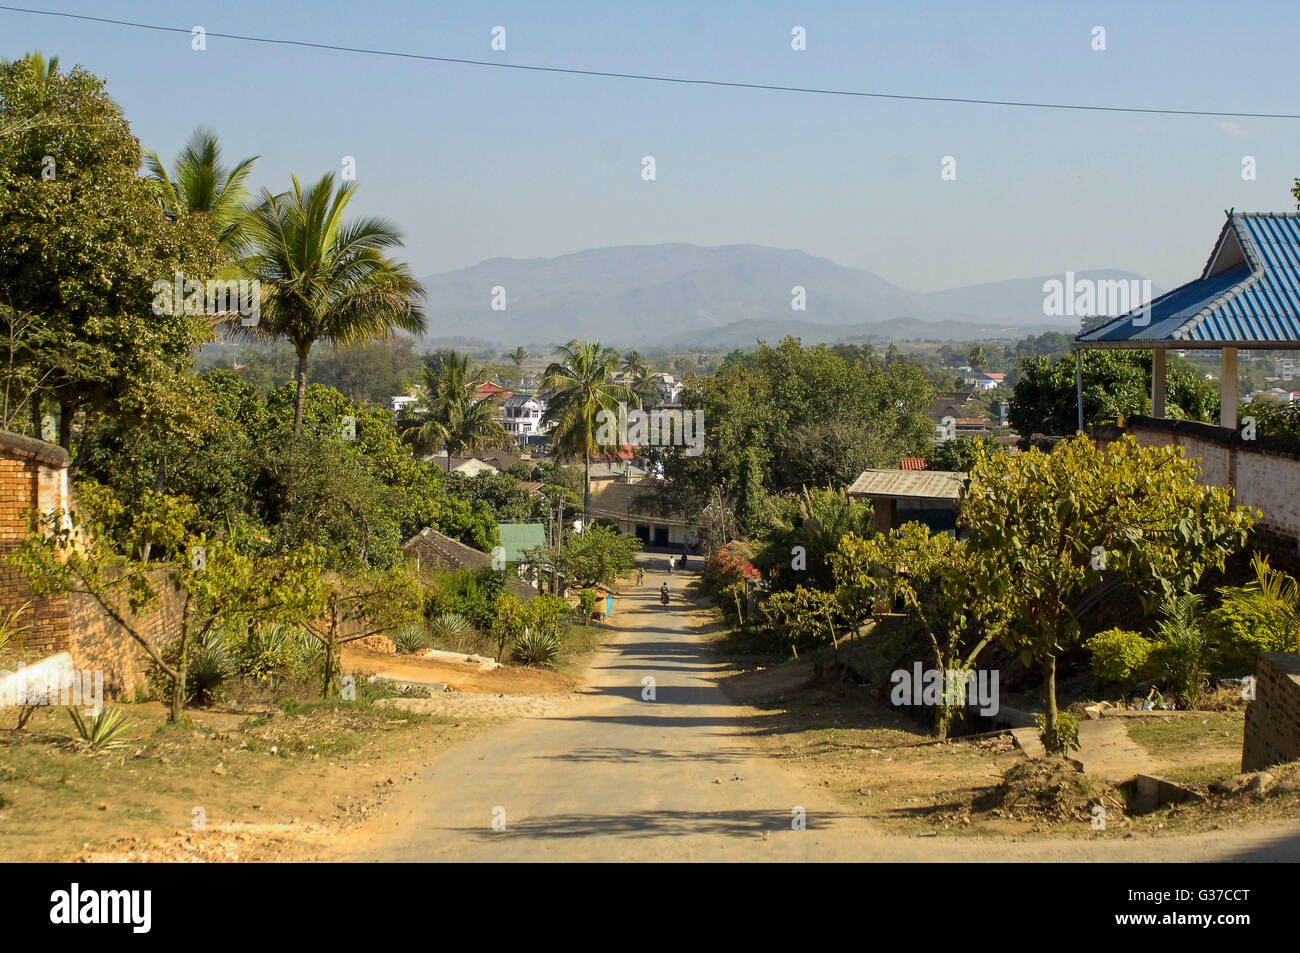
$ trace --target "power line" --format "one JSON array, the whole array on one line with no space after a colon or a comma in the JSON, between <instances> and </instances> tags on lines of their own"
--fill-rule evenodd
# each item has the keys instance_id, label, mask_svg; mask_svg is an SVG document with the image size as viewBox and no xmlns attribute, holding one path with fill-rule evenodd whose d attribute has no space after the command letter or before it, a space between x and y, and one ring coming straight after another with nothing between
<instances>
[{"instance_id":1,"label":"power line","mask_svg":"<svg viewBox=\"0 0 1300 953\"><path fill-rule=\"evenodd\" d=\"M246 42L460 65L683 85L706 86L819 95L902 101L1081 111L1225 118L1300 119L1300 114L1240 112L1039 102L938 96L929 96L743 82L508 63L354 47L297 40L224 33L204 30L206 36ZM192 35L192 29L70 13L0 5L0 11L55 17L154 31Z\"/></svg>"}]
</instances>

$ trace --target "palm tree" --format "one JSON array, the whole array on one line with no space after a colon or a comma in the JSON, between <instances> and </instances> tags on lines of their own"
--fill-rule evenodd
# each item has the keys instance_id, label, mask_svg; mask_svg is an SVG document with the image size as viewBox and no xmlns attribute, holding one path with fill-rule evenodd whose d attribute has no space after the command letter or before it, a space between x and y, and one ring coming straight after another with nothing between
<instances>
[{"instance_id":1,"label":"palm tree","mask_svg":"<svg viewBox=\"0 0 1300 953\"><path fill-rule=\"evenodd\" d=\"M659 403L659 384L648 365L643 363L633 371L633 376L629 386L636 398L639 406L643 409L647 404Z\"/></svg>"},{"instance_id":2,"label":"palm tree","mask_svg":"<svg viewBox=\"0 0 1300 953\"><path fill-rule=\"evenodd\" d=\"M547 367L542 382L542 388L553 392L542 420L544 424L553 425L552 441L559 456L582 454L584 461L584 502L583 519L586 526L590 507L590 469L592 452L601 448L596 439L597 415L602 411L617 413L620 405L636 398L628 388L611 382L610 378L619 365L618 352L597 342L584 342L575 339L560 348L557 360Z\"/></svg>"},{"instance_id":3,"label":"palm tree","mask_svg":"<svg viewBox=\"0 0 1300 953\"><path fill-rule=\"evenodd\" d=\"M469 356L451 352L444 357L438 370L424 369L430 399L413 412L404 416L399 423L400 434L418 453L427 454L445 446L447 453L447 468L450 473L452 455L487 446L504 446L509 444L509 436L498 417L494 398L476 396L476 388L485 379L483 369L471 372Z\"/></svg>"},{"instance_id":4,"label":"palm tree","mask_svg":"<svg viewBox=\"0 0 1300 953\"><path fill-rule=\"evenodd\" d=\"M628 352L623 358L622 363L622 368L625 373L634 378L642 371L649 372L650 368L644 357L637 350L633 350Z\"/></svg>"},{"instance_id":5,"label":"palm tree","mask_svg":"<svg viewBox=\"0 0 1300 953\"><path fill-rule=\"evenodd\" d=\"M532 356L523 346L518 346L507 355L514 363L516 368L516 378L515 383L517 388L521 388L523 384L522 377L522 366Z\"/></svg>"},{"instance_id":6,"label":"palm tree","mask_svg":"<svg viewBox=\"0 0 1300 953\"><path fill-rule=\"evenodd\" d=\"M245 226L249 218L248 202L251 198L244 185L258 156L246 158L231 169L222 165L219 137L211 130L199 125L175 160L173 171L169 173L156 153L147 150L145 164L151 178L162 186L164 207L173 214L205 214L222 252L229 257L242 251L245 239Z\"/></svg>"},{"instance_id":7,"label":"palm tree","mask_svg":"<svg viewBox=\"0 0 1300 953\"><path fill-rule=\"evenodd\" d=\"M254 326L232 325L233 331L266 340L287 340L295 349L297 360L294 436L301 433L308 360L312 345L323 340L340 347L387 337L395 330L421 334L427 325L420 301L425 295L423 287L411 276L408 266L384 255L383 249L402 246L400 234L388 222L370 217L344 223L343 214L356 189L352 183L335 188L334 175L327 174L304 191L295 175L291 192L276 196L265 190L247 225L251 254L240 262L240 271L261 284L260 321Z\"/></svg>"}]
</instances>

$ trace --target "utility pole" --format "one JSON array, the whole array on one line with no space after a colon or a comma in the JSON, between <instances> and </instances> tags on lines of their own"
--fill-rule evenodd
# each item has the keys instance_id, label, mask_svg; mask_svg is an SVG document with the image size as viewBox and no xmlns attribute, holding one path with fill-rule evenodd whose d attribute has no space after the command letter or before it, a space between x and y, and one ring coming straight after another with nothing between
<instances>
[{"instance_id":1,"label":"utility pole","mask_svg":"<svg viewBox=\"0 0 1300 953\"><path fill-rule=\"evenodd\" d=\"M552 570L551 575L552 595L558 595L558 570L556 559L562 540L563 514L563 496L562 491L557 498L557 512L555 524L555 539L551 556Z\"/></svg>"}]
</instances>

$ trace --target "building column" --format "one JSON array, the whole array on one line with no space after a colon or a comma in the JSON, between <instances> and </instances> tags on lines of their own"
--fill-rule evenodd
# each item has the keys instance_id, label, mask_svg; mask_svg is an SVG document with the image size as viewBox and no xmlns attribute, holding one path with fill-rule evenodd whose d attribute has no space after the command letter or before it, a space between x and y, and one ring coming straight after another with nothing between
<instances>
[{"instance_id":1,"label":"building column","mask_svg":"<svg viewBox=\"0 0 1300 953\"><path fill-rule=\"evenodd\" d=\"M1163 348L1156 348L1153 352L1152 374L1151 413L1153 417L1160 418L1165 417L1166 377L1166 364L1167 350Z\"/></svg>"},{"instance_id":2,"label":"building column","mask_svg":"<svg viewBox=\"0 0 1300 953\"><path fill-rule=\"evenodd\" d=\"M1235 430L1237 426L1237 407L1238 387L1237 348L1222 348L1222 355L1220 389L1221 408L1220 421L1221 426Z\"/></svg>"}]
</instances>

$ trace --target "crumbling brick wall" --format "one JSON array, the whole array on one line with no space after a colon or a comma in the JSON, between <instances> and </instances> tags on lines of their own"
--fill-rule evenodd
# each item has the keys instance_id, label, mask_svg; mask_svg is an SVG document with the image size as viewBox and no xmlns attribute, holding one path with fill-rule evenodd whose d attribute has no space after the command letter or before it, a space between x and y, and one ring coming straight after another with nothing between
<instances>
[{"instance_id":1,"label":"crumbling brick wall","mask_svg":"<svg viewBox=\"0 0 1300 953\"><path fill-rule=\"evenodd\" d=\"M57 445L0 430L0 611L7 613L27 602L31 607L19 618L19 624L27 627L20 637L27 648L50 653L69 649L71 644L67 600L59 597L38 599L33 596L23 575L2 559L17 548L28 531L28 514L33 510L45 513L66 508L69 501L67 472L68 454Z\"/></svg>"},{"instance_id":2,"label":"crumbling brick wall","mask_svg":"<svg viewBox=\"0 0 1300 953\"><path fill-rule=\"evenodd\" d=\"M67 600L71 631L70 650L78 668L103 671L106 698L133 697L136 688L147 690L147 671L150 661L145 649L90 596L83 593L72 593ZM185 593L170 586L162 585L160 606L139 617L127 611L125 619L159 651L179 636Z\"/></svg>"},{"instance_id":3,"label":"crumbling brick wall","mask_svg":"<svg viewBox=\"0 0 1300 953\"><path fill-rule=\"evenodd\" d=\"M1247 706L1242 761L1242 772L1257 771L1274 764L1300 760L1300 653L1262 653L1257 664L1254 700Z\"/></svg>"}]
</instances>

